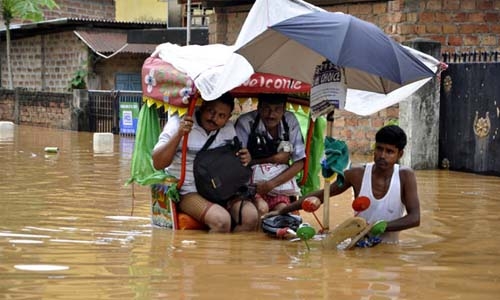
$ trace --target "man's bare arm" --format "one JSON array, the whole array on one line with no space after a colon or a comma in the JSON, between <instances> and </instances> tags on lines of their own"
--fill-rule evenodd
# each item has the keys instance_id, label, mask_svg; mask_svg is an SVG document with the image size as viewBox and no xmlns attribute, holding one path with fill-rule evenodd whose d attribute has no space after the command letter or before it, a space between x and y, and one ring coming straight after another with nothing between
<instances>
[{"instance_id":1,"label":"man's bare arm","mask_svg":"<svg viewBox=\"0 0 500 300\"><path fill-rule=\"evenodd\" d=\"M403 203L406 208L407 214L401 218L388 222L386 231L398 231L410 228L420 226L420 209L418 193L417 188L416 178L414 172L409 168L405 168L400 171L401 186L402 190L401 195Z\"/></svg>"},{"instance_id":2,"label":"man's bare arm","mask_svg":"<svg viewBox=\"0 0 500 300\"><path fill-rule=\"evenodd\" d=\"M254 165L267 163L282 164L288 164L290 160L290 153L288 152L281 151L271 156L263 158L252 158L250 165Z\"/></svg>"},{"instance_id":3,"label":"man's bare arm","mask_svg":"<svg viewBox=\"0 0 500 300\"><path fill-rule=\"evenodd\" d=\"M308 197L314 196L320 199L321 203L325 202L324 201L324 188L310 193L302 197L298 200L294 202L280 210L277 214L285 214L294 211L302 209L302 202ZM347 176L346 176L341 187L338 181L330 185L330 194L329 192L330 197L340 194L344 192L352 186ZM269 215L265 215L265 217Z\"/></svg>"},{"instance_id":4,"label":"man's bare arm","mask_svg":"<svg viewBox=\"0 0 500 300\"><path fill-rule=\"evenodd\" d=\"M304 160L300 160L295 162L284 171L282 173L268 181L257 184L257 192L260 194L267 194L271 191L276 187L294 178L303 168L304 164Z\"/></svg>"},{"instance_id":5,"label":"man's bare arm","mask_svg":"<svg viewBox=\"0 0 500 300\"><path fill-rule=\"evenodd\" d=\"M182 137L182 133L178 132L165 144L155 149L152 154L153 163L154 169L161 170L169 166L172 162L178 146Z\"/></svg>"},{"instance_id":6,"label":"man's bare arm","mask_svg":"<svg viewBox=\"0 0 500 300\"><path fill-rule=\"evenodd\" d=\"M180 122L180 126L178 130L167 143L159 147L153 151L152 156L153 161L153 165L155 169L160 170L165 168L169 166L172 162L176 152L179 144L184 134L188 133L191 131L193 124L193 118L190 116L185 116L183 120Z\"/></svg>"}]
</instances>

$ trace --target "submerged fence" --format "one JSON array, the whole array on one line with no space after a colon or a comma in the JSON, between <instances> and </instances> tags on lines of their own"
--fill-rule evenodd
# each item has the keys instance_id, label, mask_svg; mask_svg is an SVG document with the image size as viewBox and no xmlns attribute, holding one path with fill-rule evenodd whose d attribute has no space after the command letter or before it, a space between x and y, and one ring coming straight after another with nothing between
<instances>
[{"instance_id":1,"label":"submerged fence","mask_svg":"<svg viewBox=\"0 0 500 300\"><path fill-rule=\"evenodd\" d=\"M137 126L139 111L143 104L141 91L117 91L89 90L88 96L89 98L89 127L91 132L111 132L115 134L126 135L135 135L135 131ZM163 108L160 108L158 112L160 117L160 123L162 127L165 123L167 118Z\"/></svg>"}]
</instances>

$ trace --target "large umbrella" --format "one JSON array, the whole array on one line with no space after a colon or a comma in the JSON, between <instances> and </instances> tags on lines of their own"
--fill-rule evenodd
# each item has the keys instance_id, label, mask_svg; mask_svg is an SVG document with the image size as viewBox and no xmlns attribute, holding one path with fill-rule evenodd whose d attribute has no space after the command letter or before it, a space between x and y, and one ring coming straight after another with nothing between
<instances>
[{"instance_id":1,"label":"large umbrella","mask_svg":"<svg viewBox=\"0 0 500 300\"><path fill-rule=\"evenodd\" d=\"M278 56L273 54L281 38L271 41L270 48L257 48L251 45L270 35L277 36L272 28L279 24L283 25L297 18L309 18L316 15L331 14L335 17L354 20L353 24L367 30L365 33L361 32L357 41L350 41L357 44L352 51L361 51L361 55L351 56L355 61L338 61L330 56L331 61L344 65L346 72L347 88L345 109L359 115L369 115L406 99L433 77L438 70L439 61L431 56L396 43L374 25L341 13L330 13L321 8L300 0L256 0L245 21L234 45L227 46L227 51L218 51L212 55L226 57L223 63L214 63L200 72L199 68L186 68L186 72L190 75L203 98L207 100L215 99L227 91L241 85L254 73L267 69L261 72L287 76L308 83L312 83L315 65L320 64L327 56L316 54L314 47L310 49L297 42L302 50L290 50L291 55ZM371 48L375 41L386 41L386 46L393 46L400 61L389 61L387 55L377 58L371 53ZM315 33L324 25L317 21L317 28L312 29L311 25L305 23L296 27L297 30L308 28L308 32L316 35L305 34L306 39L316 38L313 42L322 45L337 44L336 38L329 41ZM260 67L250 63L251 57L262 53L270 55L274 58ZM371 73L371 70L387 73L387 67L394 71L392 64L396 64L397 70L404 69L400 75L386 77ZM171 49L164 49L162 58L169 60L172 55L185 55L187 49ZM257 51L248 51L246 58L234 51L247 52L251 47ZM355 65L362 63L367 69L357 69ZM324 27L327 34L329 29ZM184 69L184 65L177 68ZM203 53L207 52L204 48Z\"/></svg>"},{"instance_id":2,"label":"large umbrella","mask_svg":"<svg viewBox=\"0 0 500 300\"><path fill-rule=\"evenodd\" d=\"M316 11L294 16L274 24L270 24L267 29L235 51L245 57L252 66L255 72L261 72L277 74L290 77L305 82L312 83L316 66L327 60L343 68L344 72L344 82L348 88L373 92L383 94L387 94L407 84L426 78L432 77L436 74L408 50L385 34L375 25L347 14L321 11Z\"/></svg>"}]
</instances>

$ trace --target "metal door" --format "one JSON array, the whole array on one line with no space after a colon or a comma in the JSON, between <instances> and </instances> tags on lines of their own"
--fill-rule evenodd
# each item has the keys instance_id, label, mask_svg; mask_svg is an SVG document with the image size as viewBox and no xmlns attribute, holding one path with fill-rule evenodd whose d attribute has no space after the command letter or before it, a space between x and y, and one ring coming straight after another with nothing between
<instances>
[{"instance_id":1,"label":"metal door","mask_svg":"<svg viewBox=\"0 0 500 300\"><path fill-rule=\"evenodd\" d=\"M442 75L441 87L439 157L442 167L453 170L496 175L500 175L500 137L498 136L500 123L500 75L500 63L484 61L470 62L470 57L466 57L465 62L449 63L449 67ZM474 55L474 60L481 60L481 56Z\"/></svg>"}]
</instances>

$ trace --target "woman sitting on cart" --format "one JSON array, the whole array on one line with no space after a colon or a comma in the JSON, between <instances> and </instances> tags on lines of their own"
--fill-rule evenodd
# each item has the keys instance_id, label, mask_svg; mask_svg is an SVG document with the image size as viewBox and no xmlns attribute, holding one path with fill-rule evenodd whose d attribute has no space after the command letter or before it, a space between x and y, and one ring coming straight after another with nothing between
<instances>
[{"instance_id":1,"label":"woman sitting on cart","mask_svg":"<svg viewBox=\"0 0 500 300\"><path fill-rule=\"evenodd\" d=\"M210 136L216 135L211 147L217 147L232 139L236 136L234 125L230 120L234 105L234 97L227 93L212 101L203 101L202 105L194 112L194 118L186 115L183 119L177 115L170 116L153 150L153 164L156 169L166 169L169 174L179 178L181 173L181 163L182 141L185 133L189 133L185 180L179 191L180 197L179 208L185 213L208 226L211 232L250 231L255 231L259 222L257 209L252 202L242 200L237 198L231 201L224 207L209 201L197 193L193 172L193 162L197 152L201 149ZM238 153L242 164L249 164L251 157L247 149L241 149Z\"/></svg>"},{"instance_id":2,"label":"woman sitting on cart","mask_svg":"<svg viewBox=\"0 0 500 300\"><path fill-rule=\"evenodd\" d=\"M296 175L303 169L305 157L305 146L299 123L294 114L286 110L287 94L259 94L257 110L246 113L240 116L236 123L236 132L244 147L248 148L252 157L251 165L254 171L254 183L256 183L256 195L255 203L260 215L264 214L270 211L278 210L290 204L290 196L297 196L300 192L295 179ZM265 172L272 169L281 171L277 176L269 180L260 181L256 176L256 171ZM255 169L262 165L260 170ZM284 168L275 169L279 166Z\"/></svg>"}]
</instances>

